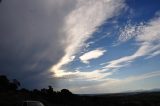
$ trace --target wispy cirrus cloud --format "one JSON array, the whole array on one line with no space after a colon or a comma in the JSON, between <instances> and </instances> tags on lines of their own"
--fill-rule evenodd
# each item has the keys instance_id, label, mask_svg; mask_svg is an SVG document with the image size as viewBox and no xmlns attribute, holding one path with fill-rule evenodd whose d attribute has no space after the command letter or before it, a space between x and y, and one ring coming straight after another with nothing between
<instances>
[{"instance_id":1,"label":"wispy cirrus cloud","mask_svg":"<svg viewBox=\"0 0 160 106\"><path fill-rule=\"evenodd\" d=\"M107 50L104 50L99 48L94 50L93 50L83 54L83 55L79 57L82 62L88 64L90 60L98 58L102 56L103 56L106 51Z\"/></svg>"},{"instance_id":2,"label":"wispy cirrus cloud","mask_svg":"<svg viewBox=\"0 0 160 106\"><path fill-rule=\"evenodd\" d=\"M120 34L118 40L119 43L122 43L127 41L134 37L135 37L140 34L143 28L144 24L142 21L140 24L132 25L130 22L130 21L123 27L125 28L120 28Z\"/></svg>"},{"instance_id":3,"label":"wispy cirrus cloud","mask_svg":"<svg viewBox=\"0 0 160 106\"><path fill-rule=\"evenodd\" d=\"M53 72L55 77L63 77L63 75L74 73L75 72L67 72L67 70L61 68L65 65L67 64L73 60L73 56L84 46L86 40L90 38L92 34L96 31L98 26L100 26L103 22L116 15L125 5L123 0L87 0L89 1L83 0L77 0L77 3L74 9L70 13L68 16L66 16L64 29L63 30L66 35L64 38L65 38L63 42L66 45L64 49L65 49L65 54L58 63L51 68L51 72Z\"/></svg>"},{"instance_id":4,"label":"wispy cirrus cloud","mask_svg":"<svg viewBox=\"0 0 160 106\"><path fill-rule=\"evenodd\" d=\"M158 55L160 55L160 50L158 50L154 52L150 54L148 54L150 55L145 58L148 59Z\"/></svg>"},{"instance_id":5,"label":"wispy cirrus cloud","mask_svg":"<svg viewBox=\"0 0 160 106\"><path fill-rule=\"evenodd\" d=\"M82 92L80 93L95 93L95 89L96 91L96 93L111 92L109 93L118 92L116 91L121 92L126 91L126 89L131 90L129 91L135 90L139 90L144 89L143 86L133 85L138 87L136 88L134 88L132 87L133 83L137 84L134 82L138 81L140 81L138 82L143 81L147 79L155 77L159 77L160 76L160 72L159 70L157 71L153 70L152 72L144 73L145 74L135 75L129 76L125 78L121 79L113 78L108 78L101 80L97 80L97 83L95 82L93 82L97 84L94 84L90 83L87 87L87 85L83 86L83 85L79 87L75 88L77 87L71 88L71 90L76 93ZM126 87L127 84L131 84L131 86L128 86ZM153 89L152 87L148 87L148 89ZM160 87L158 84L157 87L157 88ZM94 89L94 91L92 90L90 89Z\"/></svg>"},{"instance_id":6,"label":"wispy cirrus cloud","mask_svg":"<svg viewBox=\"0 0 160 106\"><path fill-rule=\"evenodd\" d=\"M130 38L130 37L126 39L126 36L130 34L137 33L132 37L136 37L134 39L138 44L139 48L131 55L122 57L123 58L116 59L108 62L107 65L102 68L99 72L105 74L106 71L118 69L128 66L130 63L141 57L146 57L150 58L154 56L159 55L160 45L159 41L160 39L160 33L158 29L160 28L160 18L158 17L156 17L144 25L137 26L139 28L136 28L136 26L133 26L134 28L133 33L131 30L131 33L127 31L124 29L125 36L123 36L125 40L119 41L121 42L125 42L129 40ZM150 72L135 76L130 76L122 79L110 78L106 75L106 77L98 79L97 81L98 83L95 87L94 83L93 85L86 86L86 85L83 87L78 89L74 88L73 87L73 91L78 92L84 92L89 93L87 92L93 93L93 91L90 91L91 88L97 90L95 91L99 93L106 92L106 91L109 92L124 91L126 89L125 85L130 83L132 82L141 81L146 79L155 77L160 76L160 71L152 71ZM114 74L114 71L110 71L109 76ZM143 86L133 85L139 87L139 89L143 89ZM126 88L130 90L136 90L138 89L133 89L130 87ZM110 87L106 89L103 89L107 87Z\"/></svg>"},{"instance_id":7,"label":"wispy cirrus cloud","mask_svg":"<svg viewBox=\"0 0 160 106\"><path fill-rule=\"evenodd\" d=\"M87 71L83 72L79 70L75 70L75 72L66 72L61 76L63 77L56 77L60 79L61 79L65 78L63 79L79 80L92 81L90 80L94 81L92 80L97 81L103 79L108 76L113 74L111 73L113 72L102 73L101 70Z\"/></svg>"},{"instance_id":8,"label":"wispy cirrus cloud","mask_svg":"<svg viewBox=\"0 0 160 106\"><path fill-rule=\"evenodd\" d=\"M159 30L160 26L160 17L156 17L158 18L153 19L145 25L141 26L140 25L140 29L138 28L134 28L133 26L133 33L131 30L131 33L128 33L128 30L127 32L125 28L123 32L127 34L124 34L124 36L119 35L122 37L125 37L120 39L125 39L126 42L130 37L131 35L129 34L135 33L137 33L133 35L137 35L135 37L135 41L138 43L139 47L136 51L136 52L131 55L122 57L123 58L116 59L109 62L108 61L107 65L103 68L107 70L114 69L119 69L119 68L127 66L131 62L143 56L149 56L149 55L153 57L154 56L159 55L160 45L160 32ZM135 30L137 29L138 31Z\"/></svg>"}]
</instances>

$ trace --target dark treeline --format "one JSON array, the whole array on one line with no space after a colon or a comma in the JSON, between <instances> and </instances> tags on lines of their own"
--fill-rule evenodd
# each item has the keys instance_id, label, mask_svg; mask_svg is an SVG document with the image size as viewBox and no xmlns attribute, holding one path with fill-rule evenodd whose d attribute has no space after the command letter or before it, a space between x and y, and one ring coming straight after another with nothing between
<instances>
[{"instance_id":1,"label":"dark treeline","mask_svg":"<svg viewBox=\"0 0 160 106\"><path fill-rule=\"evenodd\" d=\"M20 88L20 83L18 80L14 79L11 81L5 76L4 75L0 75L0 106L22 106L22 102L26 100L34 100L43 102L45 105L46 106L160 106L160 92L140 93L133 93L135 94L129 93L116 94L100 95L96 95L92 96L86 95L78 95L74 94L68 90L67 89L63 89L60 91L54 91L52 87L53 86L48 86L48 88L44 88L40 90L36 89L32 90L28 90L24 88Z\"/></svg>"},{"instance_id":2,"label":"dark treeline","mask_svg":"<svg viewBox=\"0 0 160 106\"><path fill-rule=\"evenodd\" d=\"M77 96L73 94L67 89L63 89L60 91L54 91L52 87L52 86L49 85L48 88L43 88L40 90L36 89L32 90L29 90L25 88L20 88L20 82L18 80L14 79L11 81L4 75L0 75L0 106L19 106L23 101L28 100L38 100L43 102L47 105L46 106L54 104L64 104L69 101L66 99L71 98Z\"/></svg>"}]
</instances>

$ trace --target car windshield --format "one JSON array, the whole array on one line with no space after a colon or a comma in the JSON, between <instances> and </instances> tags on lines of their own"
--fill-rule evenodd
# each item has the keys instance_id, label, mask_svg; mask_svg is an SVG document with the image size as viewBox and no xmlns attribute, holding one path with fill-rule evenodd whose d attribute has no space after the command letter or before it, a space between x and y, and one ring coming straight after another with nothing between
<instances>
[{"instance_id":1,"label":"car windshield","mask_svg":"<svg viewBox=\"0 0 160 106\"><path fill-rule=\"evenodd\" d=\"M40 102L28 102L28 106L45 106Z\"/></svg>"}]
</instances>

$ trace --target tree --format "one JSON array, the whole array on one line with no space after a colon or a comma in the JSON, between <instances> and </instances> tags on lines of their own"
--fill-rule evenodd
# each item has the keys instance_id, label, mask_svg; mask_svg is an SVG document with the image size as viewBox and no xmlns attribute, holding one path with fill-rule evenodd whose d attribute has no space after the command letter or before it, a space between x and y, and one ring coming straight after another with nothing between
<instances>
[{"instance_id":1,"label":"tree","mask_svg":"<svg viewBox=\"0 0 160 106\"><path fill-rule=\"evenodd\" d=\"M16 87L20 87L21 84L20 83L17 79L13 79L13 83L16 85L18 86Z\"/></svg>"},{"instance_id":2,"label":"tree","mask_svg":"<svg viewBox=\"0 0 160 106\"><path fill-rule=\"evenodd\" d=\"M0 89L1 91L8 90L10 85L10 83L7 77L3 75L0 75Z\"/></svg>"},{"instance_id":3,"label":"tree","mask_svg":"<svg viewBox=\"0 0 160 106\"><path fill-rule=\"evenodd\" d=\"M47 94L47 89L43 88L42 90L41 88L41 93L43 94Z\"/></svg>"},{"instance_id":4,"label":"tree","mask_svg":"<svg viewBox=\"0 0 160 106\"><path fill-rule=\"evenodd\" d=\"M29 93L30 91L29 90L25 88L22 88L18 91L25 93Z\"/></svg>"},{"instance_id":5,"label":"tree","mask_svg":"<svg viewBox=\"0 0 160 106\"><path fill-rule=\"evenodd\" d=\"M62 95L71 95L73 93L71 92L67 89L62 89L61 92Z\"/></svg>"},{"instance_id":6,"label":"tree","mask_svg":"<svg viewBox=\"0 0 160 106\"><path fill-rule=\"evenodd\" d=\"M17 80L15 79L14 78L10 84L10 90L14 90L14 91L18 89L19 86L20 88L20 82Z\"/></svg>"},{"instance_id":7,"label":"tree","mask_svg":"<svg viewBox=\"0 0 160 106\"><path fill-rule=\"evenodd\" d=\"M15 79L14 79L11 83L5 75L0 75L0 91L14 90L17 90L20 85L20 82L19 81Z\"/></svg>"},{"instance_id":8,"label":"tree","mask_svg":"<svg viewBox=\"0 0 160 106\"><path fill-rule=\"evenodd\" d=\"M54 90L53 92L53 88L50 84L48 87L49 87L48 92L49 94L53 94Z\"/></svg>"}]
</instances>

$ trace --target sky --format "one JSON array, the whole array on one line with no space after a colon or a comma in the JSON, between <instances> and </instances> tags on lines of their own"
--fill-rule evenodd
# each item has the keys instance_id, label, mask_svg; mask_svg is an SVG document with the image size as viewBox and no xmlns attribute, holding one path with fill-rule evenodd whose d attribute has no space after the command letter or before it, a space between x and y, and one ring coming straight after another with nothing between
<instances>
[{"instance_id":1,"label":"sky","mask_svg":"<svg viewBox=\"0 0 160 106\"><path fill-rule=\"evenodd\" d=\"M39 89L52 85L55 90L59 90L65 88L70 90L71 92L80 94L111 93L141 90L148 90L160 88L160 0L3 0L0 3L0 74L6 75L11 79L16 78L21 82L21 86L30 89L38 88Z\"/></svg>"}]
</instances>

